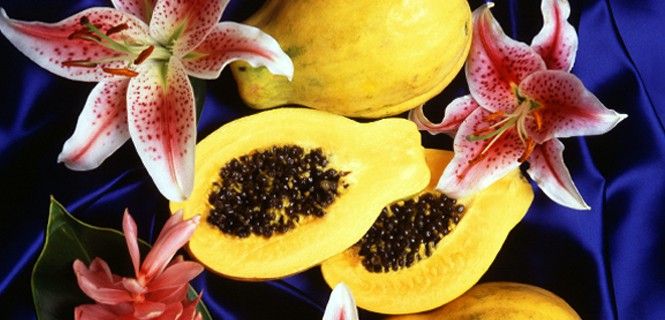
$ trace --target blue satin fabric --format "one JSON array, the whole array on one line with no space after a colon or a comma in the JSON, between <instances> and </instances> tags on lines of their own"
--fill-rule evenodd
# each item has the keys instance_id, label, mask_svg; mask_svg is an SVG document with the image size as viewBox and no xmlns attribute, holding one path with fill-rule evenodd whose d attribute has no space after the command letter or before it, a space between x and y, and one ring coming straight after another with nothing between
<instances>
[{"instance_id":1,"label":"blue satin fabric","mask_svg":"<svg viewBox=\"0 0 665 320\"><path fill-rule=\"evenodd\" d=\"M580 191L592 208L588 213L569 210L552 202L536 188L536 198L525 219L512 231L499 255L482 281L517 281L541 286L561 296L585 319L665 319L665 196L665 140L663 124L665 113L665 64L659 60L665 55L665 3L660 0L571 0L571 21L579 33L580 45L573 71L605 105L630 116L612 131L602 136L563 139L566 146L564 158ZM70 171L55 161L63 143L72 132L78 115L93 84L75 82L49 74L24 57L3 37L0 41L1 102L0 111L0 231L0 319L35 319L30 288L31 268L41 248L48 210L49 195L53 195L78 217L92 224L120 229L122 211L127 207L137 220L140 237L151 240L168 215L167 203L153 186L131 144L126 144L97 169L89 172ZM198 278L193 284L204 291L204 300L215 319L316 319L321 317L329 292L317 267L300 274L278 281L252 283L230 280L208 273ZM199 124L199 140L227 121L252 112L239 99L229 72L225 71L217 81L208 81L205 105ZM542 25L538 0L497 0L493 12L508 34L528 43ZM55 22L87 7L111 5L101 0L58 2L44 0L30 1L6 0L1 4L12 18ZM427 104L428 113L435 114L453 98L466 92L465 80L460 76L443 93ZM261 0L243 1L232 1L223 19L240 21L259 7ZM450 147L451 140L444 136L424 136L424 144L431 147ZM361 319L381 319L380 315L361 311ZM482 2L471 1L473 9Z\"/></svg>"}]
</instances>

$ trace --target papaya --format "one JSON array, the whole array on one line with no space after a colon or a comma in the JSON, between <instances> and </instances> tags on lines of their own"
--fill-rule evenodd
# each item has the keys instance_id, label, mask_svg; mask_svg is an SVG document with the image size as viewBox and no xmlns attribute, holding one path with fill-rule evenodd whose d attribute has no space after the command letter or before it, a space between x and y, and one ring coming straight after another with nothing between
<instances>
[{"instance_id":1,"label":"papaya","mask_svg":"<svg viewBox=\"0 0 665 320\"><path fill-rule=\"evenodd\" d=\"M376 223L360 241L343 252L323 262L321 268L324 279L331 287L343 281L354 294L358 306L371 311L388 314L403 314L419 312L436 308L458 297L474 285L487 270L496 256L511 229L523 218L533 199L532 188L517 169L487 188L465 198L452 200L442 196L434 189L438 178L453 154L448 151L427 149L426 155L432 178L428 187L422 192L408 199L391 204L392 212L378 218ZM446 214L438 213L438 200ZM380 236L368 236L372 232ZM369 243L363 242L368 237Z\"/></svg>"},{"instance_id":2,"label":"papaya","mask_svg":"<svg viewBox=\"0 0 665 320\"><path fill-rule=\"evenodd\" d=\"M459 297L447 304L432 311L409 315L391 316L386 320L472 320L476 319L491 320L502 320L506 319L523 320L529 319L548 320L577 320L581 319L572 307L564 300L550 291L531 285L512 282L487 282L475 286Z\"/></svg>"},{"instance_id":3,"label":"papaya","mask_svg":"<svg viewBox=\"0 0 665 320\"><path fill-rule=\"evenodd\" d=\"M238 119L222 126L196 145L195 182L192 194L187 201L170 203L172 211L183 209L185 219L200 214L202 222L191 237L188 248L192 255L211 271L232 278L250 280L274 279L297 273L313 266L353 245L370 227L385 206L393 201L422 191L431 179L420 140L421 136L414 123L402 118L388 118L366 123L360 123L336 114L305 108L277 108Z\"/></svg>"},{"instance_id":4,"label":"papaya","mask_svg":"<svg viewBox=\"0 0 665 320\"><path fill-rule=\"evenodd\" d=\"M394 115L421 105L442 91L460 71L469 50L471 41L471 10L466 0L427 0L407 1L395 0L373 1L338 0L314 1L267 0L263 6L244 22L260 28L275 38L294 63L294 75L292 81L272 74L265 68L254 68L245 62L237 61L230 65L243 101L252 108L263 109L292 104L300 105L353 117L374 118Z\"/></svg>"}]
</instances>

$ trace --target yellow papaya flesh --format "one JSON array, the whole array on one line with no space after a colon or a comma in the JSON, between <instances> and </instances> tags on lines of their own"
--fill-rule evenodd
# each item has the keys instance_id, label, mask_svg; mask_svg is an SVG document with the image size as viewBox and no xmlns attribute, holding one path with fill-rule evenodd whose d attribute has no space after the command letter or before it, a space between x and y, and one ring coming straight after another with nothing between
<instances>
[{"instance_id":1,"label":"yellow papaya flesh","mask_svg":"<svg viewBox=\"0 0 665 320\"><path fill-rule=\"evenodd\" d=\"M418 130L413 122L403 119L384 119L369 123L359 123L341 116L321 111L302 108L284 108L266 111L230 122L203 139L196 147L195 181L194 190L187 201L170 203L172 211L183 209L185 218L201 214L202 222L192 236L188 247L193 256L212 271L233 278L255 280L279 278L299 272L318 264L325 259L346 249L358 240L372 224L384 206L392 201L418 192L426 186L430 178ZM219 189L220 169L237 159L270 148L290 145L300 146L305 150L320 150L326 156L329 167L343 173L344 186L335 200L326 208L323 217L305 217L291 230L268 237L252 234L242 237L225 233L208 221L212 207L208 197Z\"/></svg>"},{"instance_id":2,"label":"yellow papaya flesh","mask_svg":"<svg viewBox=\"0 0 665 320\"><path fill-rule=\"evenodd\" d=\"M380 313L395 314L413 313L433 309L458 297L476 283L489 267L496 256L509 232L524 216L533 198L532 188L521 175L520 170L515 170L486 189L466 198L456 200L465 208L462 218L452 230L440 240L429 257L420 260L410 266L387 272L371 272L362 265L358 247L354 246L322 263L321 269L326 282L332 287L343 281L353 293L359 307ZM432 180L428 189L432 190L445 165L452 159L452 152L436 150L427 150L427 156L431 171Z\"/></svg>"},{"instance_id":3,"label":"yellow papaya flesh","mask_svg":"<svg viewBox=\"0 0 665 320\"><path fill-rule=\"evenodd\" d=\"M472 320L476 319L491 320L502 320L506 319L521 320L533 319L544 320L577 320L581 319L574 309L561 298L549 291L532 285L510 282L490 282L476 285L461 296L447 304L432 311L409 315L391 316L387 320Z\"/></svg>"},{"instance_id":4,"label":"yellow papaya flesh","mask_svg":"<svg viewBox=\"0 0 665 320\"><path fill-rule=\"evenodd\" d=\"M232 63L231 68L243 100L253 108L262 109L291 104L301 105L353 117L375 118L394 115L421 105L442 91L458 73L466 58L471 42L471 13L467 0L368 1L338 0L314 1L269 0L245 22L256 26L275 38L294 63L294 75L292 81L272 74L265 68L254 68L242 61Z\"/></svg>"}]
</instances>

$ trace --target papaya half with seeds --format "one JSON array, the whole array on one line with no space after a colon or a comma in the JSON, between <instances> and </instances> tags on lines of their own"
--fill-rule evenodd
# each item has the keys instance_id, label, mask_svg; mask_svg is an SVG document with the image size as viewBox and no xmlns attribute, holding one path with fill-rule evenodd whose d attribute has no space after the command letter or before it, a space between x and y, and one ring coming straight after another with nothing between
<instances>
[{"instance_id":1,"label":"papaya half with seeds","mask_svg":"<svg viewBox=\"0 0 665 320\"><path fill-rule=\"evenodd\" d=\"M376 312L390 314L402 314L419 312L432 309L451 301L462 294L477 282L490 266L510 231L524 216L533 199L532 188L517 169L486 189L455 202L442 197L450 214L439 215L437 219L430 219L437 207L436 202L419 200L433 197L436 180L452 157L452 152L428 149L426 154L432 170L432 180L427 190L411 199L391 205L392 211L383 221L380 230L373 231L380 236L370 237L375 243L363 242L377 225L376 223L359 243L322 263L321 268L325 280L331 287L343 281L353 293L359 307ZM397 229L401 233L390 233ZM424 210L424 213L412 214ZM376 222L382 221L382 216Z\"/></svg>"},{"instance_id":2,"label":"papaya half with seeds","mask_svg":"<svg viewBox=\"0 0 665 320\"><path fill-rule=\"evenodd\" d=\"M304 108L282 108L262 112L235 120L223 126L198 143L196 150L195 185L190 198L183 202L171 202L171 210L183 209L185 218L201 214L202 221L189 242L189 251L211 271L236 279L257 280L280 278L309 268L353 245L369 228L386 204L423 190L430 179L419 132L414 124L406 119L390 118L367 123L360 123L335 114Z\"/></svg>"},{"instance_id":3,"label":"papaya half with seeds","mask_svg":"<svg viewBox=\"0 0 665 320\"><path fill-rule=\"evenodd\" d=\"M489 282L476 285L461 296L447 304L432 311L409 315L391 316L386 320L472 320L476 319L491 320L502 320L506 319L523 320L529 319L548 320L577 320L581 319L574 309L561 298L549 291L532 285L510 282Z\"/></svg>"},{"instance_id":4,"label":"papaya half with seeds","mask_svg":"<svg viewBox=\"0 0 665 320\"><path fill-rule=\"evenodd\" d=\"M471 41L471 11L467 0L427 0L409 1L393 0L371 1L339 0L315 1L269 0L244 23L258 27L275 38L294 63L294 75L292 81L272 74L265 68L254 68L245 62L237 61L230 65L242 99L251 107L261 109L296 104L353 117L376 118L398 114L423 104L442 91L460 71L469 50Z\"/></svg>"}]
</instances>

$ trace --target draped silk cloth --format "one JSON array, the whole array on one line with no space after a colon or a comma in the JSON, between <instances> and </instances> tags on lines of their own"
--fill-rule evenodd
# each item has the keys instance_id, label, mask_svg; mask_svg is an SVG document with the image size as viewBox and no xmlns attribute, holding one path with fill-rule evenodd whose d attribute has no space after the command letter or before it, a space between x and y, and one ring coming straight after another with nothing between
<instances>
[{"instance_id":1,"label":"draped silk cloth","mask_svg":"<svg viewBox=\"0 0 665 320\"><path fill-rule=\"evenodd\" d=\"M665 3L661 0L570 0L572 12L570 20L579 33L579 49L573 71L606 106L629 116L614 129L603 136L564 139L564 159L580 192L592 208L588 211L574 211L555 204L536 188L536 198L526 217L510 234L497 258L481 281L516 281L544 287L562 297L585 319L665 319L665 146L665 63L660 62L665 55ZM35 319L30 286L30 272L43 243L50 195L62 202L74 215L91 224L119 229L124 208L128 208L137 220L139 237L151 241L168 216L167 202L158 192L142 165L131 143L127 143L96 170L85 172L71 171L55 161L63 143L73 132L77 117L93 84L75 82L52 75L27 59L2 36L0 43L0 210L0 319ZM215 319L320 319L330 291L317 267L282 280L252 283L230 280L206 272L192 284L204 293L204 300ZM218 80L208 81L205 104L199 123L199 139L230 120L252 112L239 100L233 80L227 69ZM110 1L94 0L80 1L4 0L1 5L13 19L55 22L91 6L110 6ZM497 0L493 12L509 36L528 43L541 27L540 0ZM461 74L444 92L425 106L428 114L442 114L444 106L453 98L466 92L466 84ZM261 1L238 1L232 1L223 19L240 21L257 9ZM432 147L451 146L451 139L444 136L424 136L424 145ZM380 315L361 311L361 319L380 319ZM481 1L471 1L472 8L479 6Z\"/></svg>"}]
</instances>

